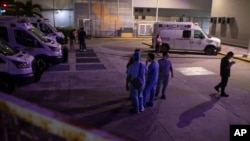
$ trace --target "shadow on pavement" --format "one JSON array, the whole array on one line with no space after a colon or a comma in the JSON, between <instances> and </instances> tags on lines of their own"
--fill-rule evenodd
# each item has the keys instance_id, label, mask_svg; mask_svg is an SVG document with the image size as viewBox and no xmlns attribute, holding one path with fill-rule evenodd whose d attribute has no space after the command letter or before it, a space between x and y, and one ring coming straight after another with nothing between
<instances>
[{"instance_id":1,"label":"shadow on pavement","mask_svg":"<svg viewBox=\"0 0 250 141\"><path fill-rule=\"evenodd\" d=\"M201 117L204 117L205 115L204 113L208 111L219 101L220 97L216 97L216 94L210 94L210 96L211 100L207 102L203 103L200 104L196 106L191 109L188 110L181 114L179 118L179 122L177 123L177 127L182 128L189 126L192 122L193 120Z\"/></svg>"}]
</instances>

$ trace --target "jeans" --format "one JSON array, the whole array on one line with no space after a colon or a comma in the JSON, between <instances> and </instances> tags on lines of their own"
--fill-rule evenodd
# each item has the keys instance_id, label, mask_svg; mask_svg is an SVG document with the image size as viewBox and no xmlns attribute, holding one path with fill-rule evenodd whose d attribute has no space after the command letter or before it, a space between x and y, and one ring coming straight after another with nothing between
<instances>
[{"instance_id":1,"label":"jeans","mask_svg":"<svg viewBox=\"0 0 250 141\"><path fill-rule=\"evenodd\" d=\"M82 41L80 41L79 44L80 50L82 50L86 49L86 45L84 40Z\"/></svg>"},{"instance_id":2,"label":"jeans","mask_svg":"<svg viewBox=\"0 0 250 141\"><path fill-rule=\"evenodd\" d=\"M221 82L216 86L214 87L219 88L221 88L221 94L225 94L225 89L227 85L228 81L228 78L230 77L226 76L222 76L221 78Z\"/></svg>"},{"instance_id":3,"label":"jeans","mask_svg":"<svg viewBox=\"0 0 250 141\"><path fill-rule=\"evenodd\" d=\"M161 84L163 84L162 92L162 96L166 96L166 89L168 85L169 79L169 75L165 76L159 76L158 79L156 90L156 95L157 97L160 91Z\"/></svg>"}]
</instances>

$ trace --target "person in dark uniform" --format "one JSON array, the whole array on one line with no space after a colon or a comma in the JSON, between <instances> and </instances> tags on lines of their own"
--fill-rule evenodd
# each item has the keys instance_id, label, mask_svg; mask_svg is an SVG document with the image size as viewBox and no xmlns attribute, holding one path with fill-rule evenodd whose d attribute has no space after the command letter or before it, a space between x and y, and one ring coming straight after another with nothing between
<instances>
[{"instance_id":1,"label":"person in dark uniform","mask_svg":"<svg viewBox=\"0 0 250 141\"><path fill-rule=\"evenodd\" d=\"M73 51L74 51L75 38L76 30L77 29L72 29L72 31L70 33L70 50Z\"/></svg>"},{"instance_id":2,"label":"person in dark uniform","mask_svg":"<svg viewBox=\"0 0 250 141\"><path fill-rule=\"evenodd\" d=\"M214 87L217 92L219 92L220 87L221 88L221 92L220 96L226 97L230 96L229 95L225 93L225 89L227 85L228 81L229 76L230 78L230 70L232 65L236 63L233 61L230 62L229 60L233 57L234 53L230 51L229 51L226 56L221 59L220 70L221 82L217 85Z\"/></svg>"},{"instance_id":3,"label":"person in dark uniform","mask_svg":"<svg viewBox=\"0 0 250 141\"><path fill-rule=\"evenodd\" d=\"M80 28L80 32L78 33L79 43L79 47L80 51L86 51L86 42L85 44L86 33L83 28Z\"/></svg>"}]
</instances>

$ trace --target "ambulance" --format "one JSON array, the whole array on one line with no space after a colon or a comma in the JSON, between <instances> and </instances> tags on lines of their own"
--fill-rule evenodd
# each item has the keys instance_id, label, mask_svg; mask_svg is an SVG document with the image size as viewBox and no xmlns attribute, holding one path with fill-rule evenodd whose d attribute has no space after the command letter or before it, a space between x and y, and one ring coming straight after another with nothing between
<instances>
[{"instance_id":1,"label":"ambulance","mask_svg":"<svg viewBox=\"0 0 250 141\"><path fill-rule=\"evenodd\" d=\"M50 22L49 20L45 18L35 17L27 17L29 20L33 25L34 26L44 33L45 35L51 37L49 38L54 38L56 39L58 43L62 44L62 45L67 43L67 39L63 33L58 31L52 26L51 27Z\"/></svg>"},{"instance_id":2,"label":"ambulance","mask_svg":"<svg viewBox=\"0 0 250 141\"><path fill-rule=\"evenodd\" d=\"M61 63L63 58L62 53L62 45L60 44L56 41L52 39L46 37L25 18L21 18L9 17L0 16L0 38L1 38L7 42L10 46L19 50L21 50L30 54L34 56L37 64L38 65L40 70L42 71L46 70L49 66L51 64L56 64Z\"/></svg>"},{"instance_id":3,"label":"ambulance","mask_svg":"<svg viewBox=\"0 0 250 141\"><path fill-rule=\"evenodd\" d=\"M62 45L62 48L63 58L62 62L65 63L68 61L68 49L66 45L67 43L67 37L65 37L65 35L61 32L57 31L57 29L53 27L50 23L49 19L38 17L27 17L27 18L32 24L32 25L41 31L46 36L50 39L56 40L56 41Z\"/></svg>"},{"instance_id":4,"label":"ambulance","mask_svg":"<svg viewBox=\"0 0 250 141\"><path fill-rule=\"evenodd\" d=\"M156 45L156 41L155 36L159 35L162 41L162 46L161 51L178 50L197 51L201 51L208 55L214 55L218 53L221 49L221 41L219 38L211 37L204 32L200 27L198 24L194 24L193 22L156 22L154 25L153 29L152 42L154 49Z\"/></svg>"},{"instance_id":5,"label":"ambulance","mask_svg":"<svg viewBox=\"0 0 250 141\"><path fill-rule=\"evenodd\" d=\"M4 41L0 39L0 90L8 93L12 93L16 87L16 86L20 86L32 83L34 78L34 73L33 69L34 61L34 57L31 55L25 52L17 50L12 48Z\"/></svg>"}]
</instances>

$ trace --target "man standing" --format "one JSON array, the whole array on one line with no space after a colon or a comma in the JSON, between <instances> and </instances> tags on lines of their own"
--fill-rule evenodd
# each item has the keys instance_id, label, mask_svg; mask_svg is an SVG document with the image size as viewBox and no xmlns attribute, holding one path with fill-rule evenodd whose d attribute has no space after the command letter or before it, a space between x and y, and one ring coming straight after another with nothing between
<instances>
[{"instance_id":1,"label":"man standing","mask_svg":"<svg viewBox=\"0 0 250 141\"><path fill-rule=\"evenodd\" d=\"M220 87L221 88L221 92L220 96L225 97L227 97L230 96L225 93L225 89L227 85L228 79L230 76L230 70L232 65L236 63L233 61L229 62L229 61L233 56L234 55L233 52L229 51L231 52L228 52L226 56L221 59L220 70L221 81L218 85L214 87L217 92L219 92Z\"/></svg>"},{"instance_id":2,"label":"man standing","mask_svg":"<svg viewBox=\"0 0 250 141\"><path fill-rule=\"evenodd\" d=\"M80 51L86 51L86 42L85 44L86 33L83 28L80 28L80 32L78 33L79 45Z\"/></svg>"},{"instance_id":3,"label":"man standing","mask_svg":"<svg viewBox=\"0 0 250 141\"><path fill-rule=\"evenodd\" d=\"M158 33L156 36L156 46L155 51L157 55L158 57L159 55L159 54L161 51L162 41L160 36L159 35Z\"/></svg>"},{"instance_id":4,"label":"man standing","mask_svg":"<svg viewBox=\"0 0 250 141\"><path fill-rule=\"evenodd\" d=\"M126 90L129 90L131 99L132 101L133 109L131 110L131 114L132 113L138 114L140 112L144 111L143 101L143 97L142 93L145 85L145 74L147 70L145 69L147 69L145 65L139 61L140 59L140 53L138 52L136 52L133 54L134 62L132 65L130 65L127 71L126 88ZM136 78L139 77L143 82L142 87L138 89L133 86L132 83L131 83L134 78Z\"/></svg>"},{"instance_id":5,"label":"man standing","mask_svg":"<svg viewBox=\"0 0 250 141\"><path fill-rule=\"evenodd\" d=\"M162 59L158 60L159 66L159 73L157 85L156 92L156 96L158 96L160 89L161 83L163 86L162 90L162 94L161 98L163 99L166 99L166 89L168 85L169 79L169 75L171 72L171 76L173 79L173 70L171 61L169 60L169 56L168 52L163 52L162 55L163 55Z\"/></svg>"},{"instance_id":6,"label":"man standing","mask_svg":"<svg viewBox=\"0 0 250 141\"><path fill-rule=\"evenodd\" d=\"M73 51L74 51L75 37L76 33L76 29L72 29L70 33L70 50Z\"/></svg>"},{"instance_id":7,"label":"man standing","mask_svg":"<svg viewBox=\"0 0 250 141\"><path fill-rule=\"evenodd\" d=\"M149 64L147 74L146 80L146 84L143 92L143 102L144 106L154 106L155 96L156 90L156 86L158 78L159 66L158 62L153 59L155 59L155 55L152 53L148 53L147 62L146 60L146 64L147 66L148 62L150 62L150 66ZM148 103L146 103L146 100L149 93L150 93L150 98Z\"/></svg>"}]
</instances>

